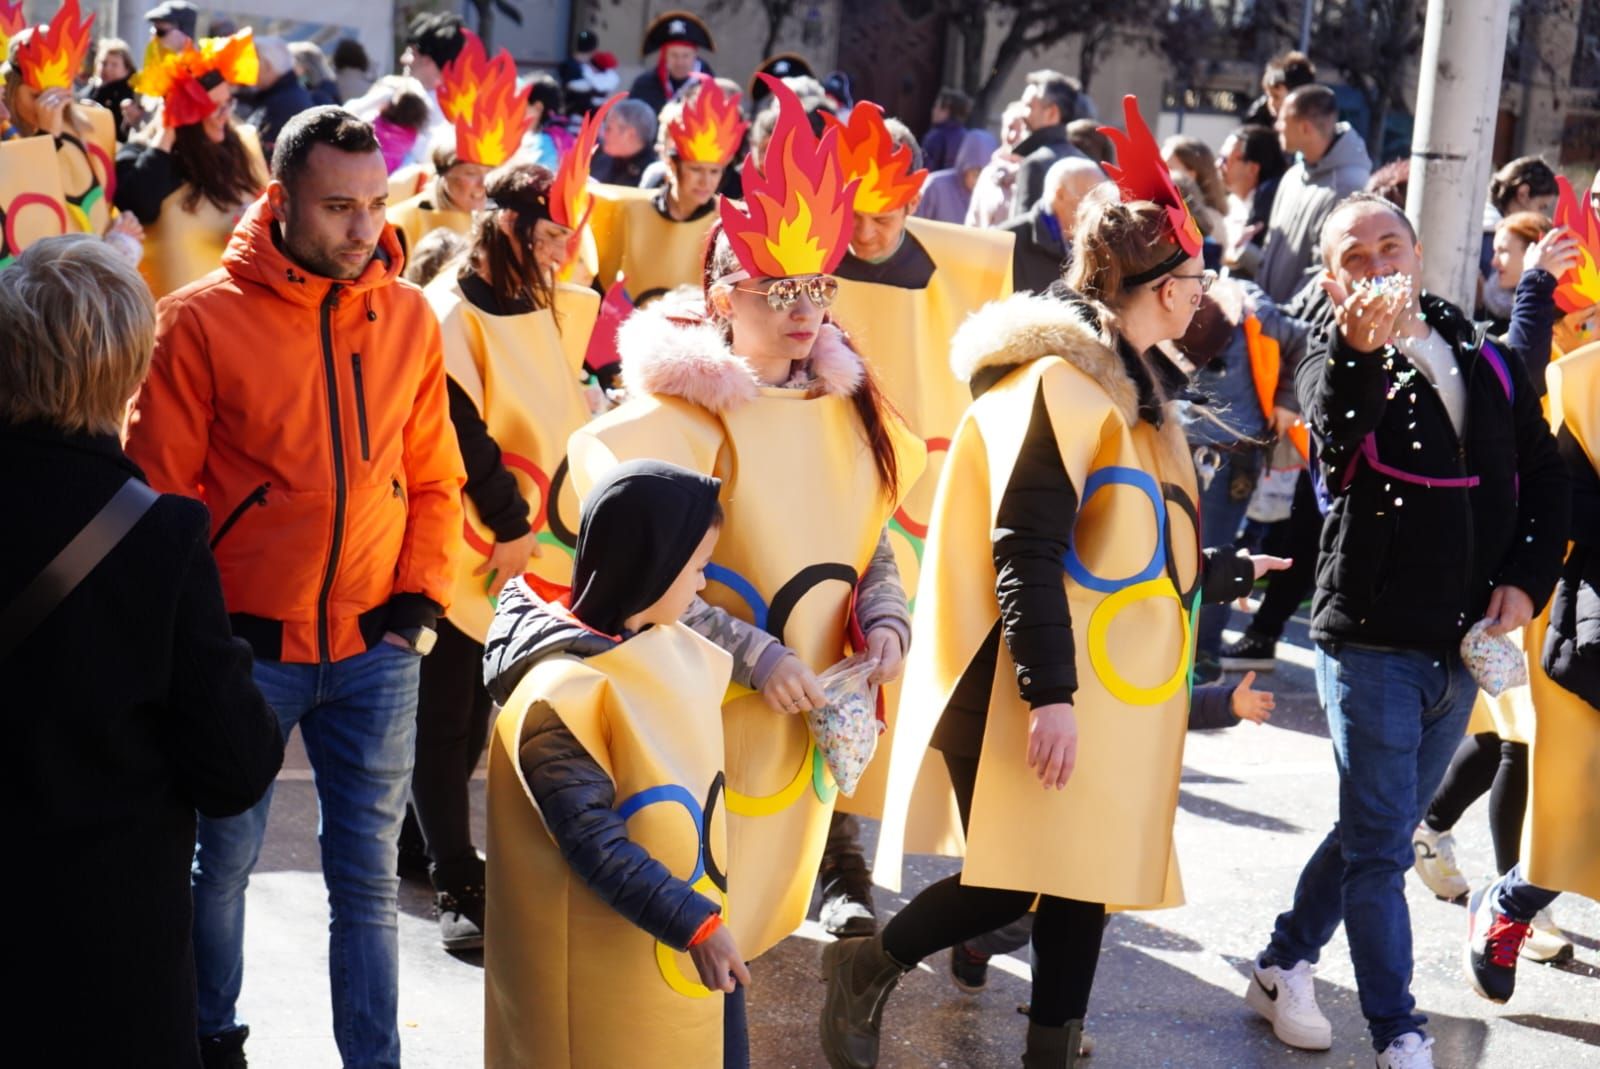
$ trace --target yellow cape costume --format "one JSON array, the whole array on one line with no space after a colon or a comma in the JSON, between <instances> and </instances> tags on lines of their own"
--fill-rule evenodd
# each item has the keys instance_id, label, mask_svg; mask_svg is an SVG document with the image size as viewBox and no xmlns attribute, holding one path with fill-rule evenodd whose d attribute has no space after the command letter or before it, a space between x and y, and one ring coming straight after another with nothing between
<instances>
[{"instance_id":1,"label":"yellow cape costume","mask_svg":"<svg viewBox=\"0 0 1600 1069\"><path fill-rule=\"evenodd\" d=\"M534 666L509 698L491 738L488 777L488 879L485 958L485 1064L492 1069L605 1069L643 1065L721 1069L723 996L700 986L691 960L627 921L576 879L544 825L518 761L522 741L553 711L615 783L618 811L626 816L629 836L672 872L727 908L724 874L728 869L721 729L717 711L730 674L730 656L682 625L654 628L586 661L560 655Z\"/></svg>"},{"instance_id":2,"label":"yellow cape costume","mask_svg":"<svg viewBox=\"0 0 1600 1069\"><path fill-rule=\"evenodd\" d=\"M1032 891L1126 907L1164 907L1182 901L1172 837L1187 712L1193 610L1200 585L1195 474L1177 419L1169 416L1160 430L1138 416L1138 395L1118 356L1062 301L1020 293L973 316L955 338L953 359L967 371L1005 375L974 402L955 435L938 489L903 693L899 729L889 758L887 795L876 866L878 881L894 887L900 872L907 813L932 734L958 682L999 617L991 532L1037 405L1047 411L1064 469L1080 499L1063 578L1074 628L1078 688L1073 701L1079 730L1079 762L1064 791L1044 790L1026 763L1030 711L1018 694L1013 664L1002 638L987 714L962 879L967 884ZM1040 850L1041 829L1048 829L1049 849Z\"/></svg>"},{"instance_id":3,"label":"yellow cape costume","mask_svg":"<svg viewBox=\"0 0 1600 1069\"><path fill-rule=\"evenodd\" d=\"M667 218L657 209L655 192L600 184L592 189L597 202L591 219L598 255L597 284L607 290L621 273L632 304L646 304L679 285L700 286L706 236L717 217L714 205L698 218L680 222Z\"/></svg>"},{"instance_id":4,"label":"yellow cape costume","mask_svg":"<svg viewBox=\"0 0 1600 1069\"><path fill-rule=\"evenodd\" d=\"M116 145L114 119L109 110L94 103L77 102L71 112L86 121L89 129L82 132L73 129L69 117L64 134L55 144L62 190L74 230L98 235L103 234L116 213L110 200L115 186L115 164Z\"/></svg>"},{"instance_id":5,"label":"yellow cape costume","mask_svg":"<svg viewBox=\"0 0 1600 1069\"><path fill-rule=\"evenodd\" d=\"M425 188L422 192L388 209L387 221L399 228L405 237L407 254L411 255L422 238L434 229L446 228L464 237L469 237L472 224L472 214L464 211L435 208L436 199L431 188Z\"/></svg>"},{"instance_id":6,"label":"yellow cape costume","mask_svg":"<svg viewBox=\"0 0 1600 1069\"><path fill-rule=\"evenodd\" d=\"M530 504L530 521L542 551L528 562L529 585L549 601L569 588L578 521L578 501L567 473L566 439L589 419L590 411L583 391L583 358L600 303L594 291L558 283L553 308L510 317L488 314L467 300L453 271L430 283L425 292L440 323L447 375L470 397ZM462 494L465 514L463 536L457 543L457 583L447 618L475 641L484 642L495 609L487 593L490 576L472 574L487 558L495 536L482 522L468 495Z\"/></svg>"},{"instance_id":7,"label":"yellow cape costume","mask_svg":"<svg viewBox=\"0 0 1600 1069\"><path fill-rule=\"evenodd\" d=\"M190 211L182 203L192 188L186 183L163 199L158 218L145 228L145 253L139 268L154 296L158 299L217 269L235 227L247 204L241 204L236 211L224 211L203 196ZM255 128L241 124L236 129L261 188L266 188L268 171Z\"/></svg>"},{"instance_id":8,"label":"yellow cape costume","mask_svg":"<svg viewBox=\"0 0 1600 1069\"><path fill-rule=\"evenodd\" d=\"M760 386L712 325L681 326L658 306L634 313L619 333L624 377L634 399L583 427L569 442L572 475L581 494L617 462L644 457L666 460L722 479L726 519L707 577L705 600L774 635L817 672L845 656L851 596L899 499L884 492L850 397L859 378L860 363L834 328L824 326L810 360L822 394ZM759 693L731 691L723 708L728 786L731 926L742 952L753 959L795 930L804 918L837 792L802 717L773 713ZM902 486L913 484L924 466L923 446L904 426L892 421L887 428L895 446Z\"/></svg>"},{"instance_id":9,"label":"yellow cape costume","mask_svg":"<svg viewBox=\"0 0 1600 1069\"><path fill-rule=\"evenodd\" d=\"M0 229L0 270L9 265L15 257L41 238L66 234L75 230L62 192L54 145L49 137L21 137L0 141L0 212L4 221Z\"/></svg>"}]
</instances>

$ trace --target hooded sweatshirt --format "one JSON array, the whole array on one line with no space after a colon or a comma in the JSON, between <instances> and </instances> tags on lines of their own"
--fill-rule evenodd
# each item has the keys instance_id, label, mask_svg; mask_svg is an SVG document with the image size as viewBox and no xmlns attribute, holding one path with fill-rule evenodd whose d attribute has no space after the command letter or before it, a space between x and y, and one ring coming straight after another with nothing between
<instances>
[{"instance_id":1,"label":"hooded sweatshirt","mask_svg":"<svg viewBox=\"0 0 1600 1069\"><path fill-rule=\"evenodd\" d=\"M972 194L961 178L967 170L980 170L987 165L998 143L993 135L984 130L967 130L962 139L952 168L933 171L926 180L922 192L922 198L914 214L920 217L959 225L964 224Z\"/></svg>"},{"instance_id":2,"label":"hooded sweatshirt","mask_svg":"<svg viewBox=\"0 0 1600 1069\"><path fill-rule=\"evenodd\" d=\"M1362 138L1346 123L1340 123L1335 126L1335 138L1322 158L1311 165L1302 157L1282 176L1273 205L1268 229L1258 265L1254 267L1254 280L1276 303L1285 303L1301 289L1321 263L1320 238L1322 226L1338 201L1364 187L1371 174L1371 160Z\"/></svg>"}]
</instances>

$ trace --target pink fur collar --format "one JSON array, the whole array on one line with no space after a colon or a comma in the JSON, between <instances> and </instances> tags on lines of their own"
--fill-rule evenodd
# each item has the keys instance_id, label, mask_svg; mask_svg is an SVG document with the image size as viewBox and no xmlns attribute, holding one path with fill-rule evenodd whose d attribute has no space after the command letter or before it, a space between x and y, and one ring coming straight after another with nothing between
<instances>
[{"instance_id":1,"label":"pink fur collar","mask_svg":"<svg viewBox=\"0 0 1600 1069\"><path fill-rule=\"evenodd\" d=\"M701 315L688 313L681 305L668 310L665 299L631 314L619 330L618 341L624 385L632 392L680 398L714 413L730 410L757 398L760 384L749 364L731 350L718 327ZM850 347L847 337L834 325L824 323L808 361L797 369L789 385L797 386L811 383L815 392L826 395L852 396L865 378L861 357Z\"/></svg>"}]
</instances>

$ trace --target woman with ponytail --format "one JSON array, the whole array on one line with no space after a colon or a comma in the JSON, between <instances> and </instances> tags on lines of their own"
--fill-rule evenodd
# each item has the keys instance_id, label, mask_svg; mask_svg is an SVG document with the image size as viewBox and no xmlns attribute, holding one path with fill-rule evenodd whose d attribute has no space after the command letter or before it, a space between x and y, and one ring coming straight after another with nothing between
<instances>
[{"instance_id":1,"label":"woman with ponytail","mask_svg":"<svg viewBox=\"0 0 1600 1069\"><path fill-rule=\"evenodd\" d=\"M911 654L890 761L877 878L889 884L899 871L910 798L929 749L938 750L967 836L964 870L925 889L875 937L842 940L823 951L828 992L820 1026L824 1051L834 1069L874 1067L884 1002L903 974L932 953L1017 921L1038 901L1033 933L1035 968L1024 1067L1054 1069L1076 1065L1107 903L1146 908L1177 904L1180 892L1172 849L1172 827L1188 706L1191 615L1200 593L1219 601L1249 589L1253 561L1228 555L1203 570L1196 520L1195 472L1172 401L1184 390L1184 375L1157 346L1183 336L1212 278L1200 262L1201 236L1175 190L1132 97L1125 102L1129 136L1111 129L1123 166L1081 206L1066 285L993 303L969 318L952 340L952 368L976 395L951 444L936 500L918 600L921 635Z\"/></svg>"}]
</instances>

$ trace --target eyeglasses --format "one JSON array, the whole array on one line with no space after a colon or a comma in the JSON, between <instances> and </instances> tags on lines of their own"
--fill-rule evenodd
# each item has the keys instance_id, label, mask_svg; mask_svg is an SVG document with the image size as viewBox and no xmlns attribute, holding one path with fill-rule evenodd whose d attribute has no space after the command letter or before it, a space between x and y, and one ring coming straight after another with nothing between
<instances>
[{"instance_id":1,"label":"eyeglasses","mask_svg":"<svg viewBox=\"0 0 1600 1069\"><path fill-rule=\"evenodd\" d=\"M817 275L804 278L782 278L773 280L765 289L734 286L735 290L764 296L773 311L784 312L794 308L803 293L817 309L826 309L832 305L838 295L838 280L832 275Z\"/></svg>"},{"instance_id":2,"label":"eyeglasses","mask_svg":"<svg viewBox=\"0 0 1600 1069\"><path fill-rule=\"evenodd\" d=\"M1217 280L1218 276L1216 272L1211 270L1205 270L1198 274L1171 274L1166 277L1174 279L1197 280L1200 284L1201 293L1207 293Z\"/></svg>"}]
</instances>

